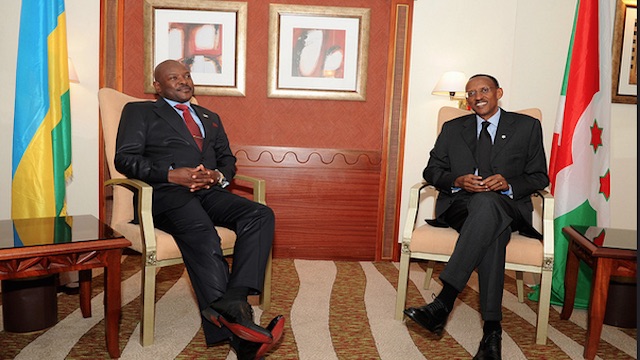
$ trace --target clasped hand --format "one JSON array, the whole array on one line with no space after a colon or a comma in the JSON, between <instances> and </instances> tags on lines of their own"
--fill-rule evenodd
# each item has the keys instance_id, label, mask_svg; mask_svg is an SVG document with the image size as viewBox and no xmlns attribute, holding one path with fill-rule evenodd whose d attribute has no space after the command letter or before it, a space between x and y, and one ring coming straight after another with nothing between
<instances>
[{"instance_id":1,"label":"clasped hand","mask_svg":"<svg viewBox=\"0 0 640 360\"><path fill-rule=\"evenodd\" d=\"M498 191L505 191L509 189L506 179L501 174L494 174L484 179L480 176L472 174L468 174L458 177L455 181L454 186L461 188L468 192L475 192Z\"/></svg>"},{"instance_id":2,"label":"clasped hand","mask_svg":"<svg viewBox=\"0 0 640 360\"><path fill-rule=\"evenodd\" d=\"M206 168L201 164L194 168L188 168L186 167L174 169L169 171L168 178L169 182L184 186L189 188L192 193L202 189L208 189L219 181L222 176L222 174L217 171Z\"/></svg>"}]
</instances>

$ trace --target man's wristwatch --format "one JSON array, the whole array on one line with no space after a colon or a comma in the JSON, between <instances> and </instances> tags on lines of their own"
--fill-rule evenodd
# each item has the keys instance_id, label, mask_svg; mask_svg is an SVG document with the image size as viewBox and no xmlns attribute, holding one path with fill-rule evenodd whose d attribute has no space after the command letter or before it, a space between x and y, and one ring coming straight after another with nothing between
<instances>
[{"instance_id":1,"label":"man's wristwatch","mask_svg":"<svg viewBox=\"0 0 640 360\"><path fill-rule=\"evenodd\" d=\"M230 182L229 182L221 171L217 169L213 170L217 172L221 175L217 183L220 187L225 188L229 185L230 185Z\"/></svg>"}]
</instances>

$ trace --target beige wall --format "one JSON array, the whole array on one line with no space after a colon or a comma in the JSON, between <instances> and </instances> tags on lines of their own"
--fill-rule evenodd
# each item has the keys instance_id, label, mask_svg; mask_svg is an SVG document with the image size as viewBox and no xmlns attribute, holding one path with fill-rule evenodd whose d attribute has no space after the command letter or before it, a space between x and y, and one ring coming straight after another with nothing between
<instances>
[{"instance_id":1,"label":"beige wall","mask_svg":"<svg viewBox=\"0 0 640 360\"><path fill-rule=\"evenodd\" d=\"M544 118L545 146L549 154L552 133L575 5L575 1L542 0L538 1L487 0L480 2L457 0L417 0L415 4L410 82L403 187L404 200L411 185L419 180L435 137L435 117L440 106L455 105L444 98L431 95L431 90L442 73L449 70L460 70L469 75L480 72L491 73L498 77L505 91L501 105L506 109L541 107ZM73 59L81 84L71 84L72 132L74 178L68 187L68 206L70 214L98 214L98 138L98 114L96 94L98 87L99 1L66 0L69 55ZM611 165L612 183L611 206L611 226L637 229L637 201L637 105L612 104ZM0 168L5 169L0 175L0 218L10 218L11 158L16 57L19 23L20 0L5 0L0 28L0 45L4 56L0 57L0 73L3 83L0 99ZM403 201L400 221L403 225L405 216Z\"/></svg>"}]
</instances>

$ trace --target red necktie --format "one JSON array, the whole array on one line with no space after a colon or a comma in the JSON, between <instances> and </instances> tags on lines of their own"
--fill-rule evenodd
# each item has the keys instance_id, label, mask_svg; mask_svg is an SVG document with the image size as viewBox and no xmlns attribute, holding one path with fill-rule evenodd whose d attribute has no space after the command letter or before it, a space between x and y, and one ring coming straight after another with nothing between
<instances>
[{"instance_id":1,"label":"red necktie","mask_svg":"<svg viewBox=\"0 0 640 360\"><path fill-rule=\"evenodd\" d=\"M181 110L186 124L189 130L200 150L202 150L203 144L203 138L199 128L191 114L188 106L183 104L178 104L174 106L180 110Z\"/></svg>"}]
</instances>

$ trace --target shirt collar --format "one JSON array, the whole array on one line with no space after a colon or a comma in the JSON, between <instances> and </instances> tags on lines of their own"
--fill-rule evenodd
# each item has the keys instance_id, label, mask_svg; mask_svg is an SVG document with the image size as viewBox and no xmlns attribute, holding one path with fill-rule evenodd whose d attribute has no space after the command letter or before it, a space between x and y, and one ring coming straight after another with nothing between
<instances>
[{"instance_id":1,"label":"shirt collar","mask_svg":"<svg viewBox=\"0 0 640 360\"><path fill-rule=\"evenodd\" d=\"M163 97L163 98L171 107L175 109L175 105L180 104L182 104L188 106L191 112L193 112L193 108L191 106L190 102L181 103L173 100L168 99Z\"/></svg>"},{"instance_id":2,"label":"shirt collar","mask_svg":"<svg viewBox=\"0 0 640 360\"><path fill-rule=\"evenodd\" d=\"M496 129L499 123L501 112L501 108L498 108L498 111L492 116L486 121L489 121L494 127L495 125ZM479 130L482 126L482 122L485 121L484 119L477 115L476 114L477 126Z\"/></svg>"}]
</instances>

